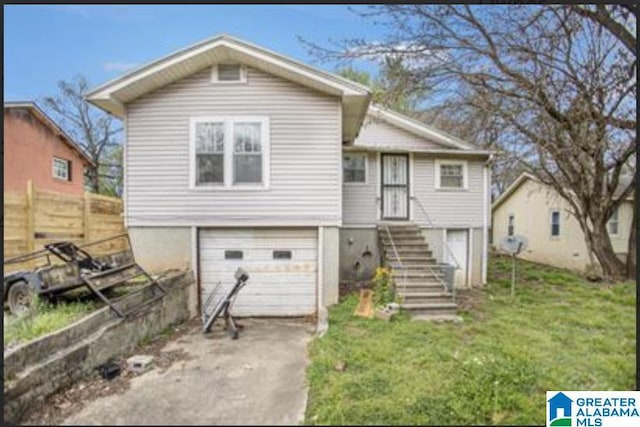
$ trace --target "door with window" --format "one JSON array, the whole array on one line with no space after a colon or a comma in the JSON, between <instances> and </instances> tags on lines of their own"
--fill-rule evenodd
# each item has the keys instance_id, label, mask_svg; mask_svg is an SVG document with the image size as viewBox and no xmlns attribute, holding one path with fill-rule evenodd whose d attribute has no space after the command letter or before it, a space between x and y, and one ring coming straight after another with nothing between
<instances>
[{"instance_id":1,"label":"door with window","mask_svg":"<svg viewBox=\"0 0 640 427\"><path fill-rule=\"evenodd\" d=\"M405 220L409 219L409 158L407 154L381 154L381 195L382 219L391 220Z\"/></svg>"}]
</instances>

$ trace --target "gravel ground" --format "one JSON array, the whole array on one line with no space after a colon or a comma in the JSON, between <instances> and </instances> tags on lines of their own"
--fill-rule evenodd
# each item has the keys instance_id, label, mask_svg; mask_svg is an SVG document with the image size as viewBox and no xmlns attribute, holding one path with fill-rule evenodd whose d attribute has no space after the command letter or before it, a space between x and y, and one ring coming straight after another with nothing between
<instances>
[{"instance_id":1,"label":"gravel ground","mask_svg":"<svg viewBox=\"0 0 640 427\"><path fill-rule=\"evenodd\" d=\"M152 369L158 369L161 373L177 361L186 360L190 358L184 351L161 351L168 341L177 339L181 336L201 326L199 317L188 322L172 328L169 333L159 335L146 345L139 346L135 351L112 360L121 367L120 375L110 380L103 379L96 371L86 378L51 396L39 408L34 408L32 413L22 420L22 425L58 425L67 418L81 410L90 402L98 398L120 393L128 389L130 380L138 374L127 368L126 359L136 354L154 355Z\"/></svg>"}]
</instances>

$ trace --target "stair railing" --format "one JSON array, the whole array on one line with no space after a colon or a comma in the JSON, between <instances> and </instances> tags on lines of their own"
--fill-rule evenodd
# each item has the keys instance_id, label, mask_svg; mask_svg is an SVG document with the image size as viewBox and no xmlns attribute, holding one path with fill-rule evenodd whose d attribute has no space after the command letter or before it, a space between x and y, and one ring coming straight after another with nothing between
<instances>
[{"instance_id":1,"label":"stair railing","mask_svg":"<svg viewBox=\"0 0 640 427\"><path fill-rule=\"evenodd\" d=\"M391 244L393 251L395 257L400 269L403 273L402 291L402 295L403 301L406 294L407 273L405 267L402 262L394 242L390 232L389 228L386 224L382 224L383 227Z\"/></svg>"},{"instance_id":2,"label":"stair railing","mask_svg":"<svg viewBox=\"0 0 640 427\"><path fill-rule=\"evenodd\" d=\"M410 196L410 200L412 200L416 203L427 222L429 228L434 228L435 226L433 222L429 216L426 210L418 198L414 196ZM454 266L454 270L458 270L461 268L459 263L450 248L445 238L443 241L443 244L449 256L449 260L453 260ZM451 291L455 299L455 285L453 282L451 286ZM446 291L448 291L447 285L445 281L440 279ZM430 269L434 272L433 268Z\"/></svg>"}]
</instances>

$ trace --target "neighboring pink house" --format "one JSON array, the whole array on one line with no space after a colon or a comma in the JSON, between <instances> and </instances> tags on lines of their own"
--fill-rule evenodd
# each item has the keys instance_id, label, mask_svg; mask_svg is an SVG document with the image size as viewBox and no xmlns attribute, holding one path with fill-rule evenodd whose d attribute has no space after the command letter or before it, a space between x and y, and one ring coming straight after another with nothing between
<instances>
[{"instance_id":1,"label":"neighboring pink house","mask_svg":"<svg viewBox=\"0 0 640 427\"><path fill-rule=\"evenodd\" d=\"M28 180L32 180L36 188L75 195L82 195L84 191L84 168L94 163L67 134L33 102L5 102L4 107L4 137L3 141L4 161L4 191L26 192Z\"/></svg>"}]
</instances>

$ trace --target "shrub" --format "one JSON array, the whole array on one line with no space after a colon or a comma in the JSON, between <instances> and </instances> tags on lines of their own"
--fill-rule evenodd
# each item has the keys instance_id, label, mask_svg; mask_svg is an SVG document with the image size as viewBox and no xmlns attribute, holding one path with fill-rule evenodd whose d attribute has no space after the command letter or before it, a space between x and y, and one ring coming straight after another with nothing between
<instances>
[{"instance_id":1,"label":"shrub","mask_svg":"<svg viewBox=\"0 0 640 427\"><path fill-rule=\"evenodd\" d=\"M383 267L377 267L373 281L374 286L373 287L374 293L373 300L376 305L385 305L395 300L393 282L391 276L391 270Z\"/></svg>"}]
</instances>

